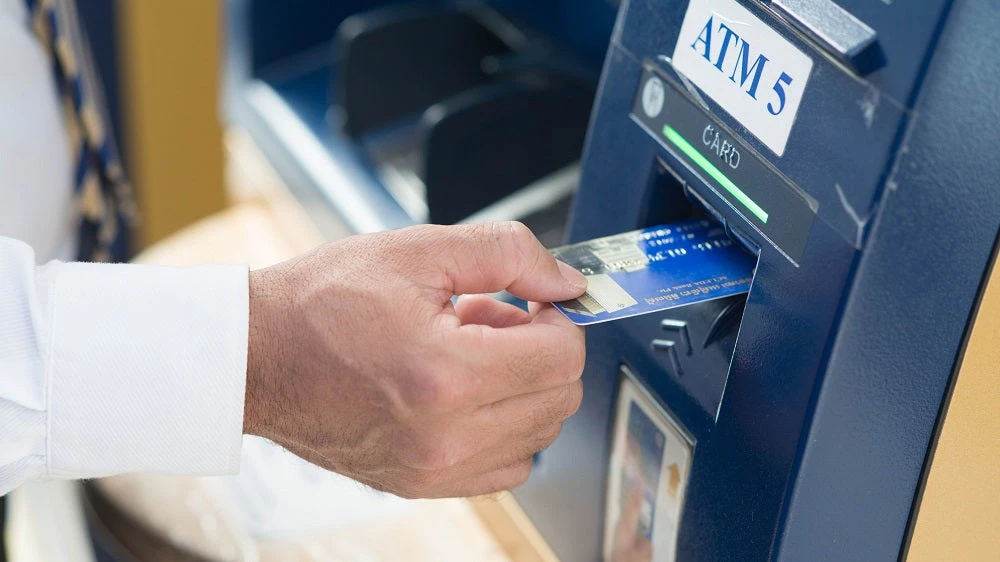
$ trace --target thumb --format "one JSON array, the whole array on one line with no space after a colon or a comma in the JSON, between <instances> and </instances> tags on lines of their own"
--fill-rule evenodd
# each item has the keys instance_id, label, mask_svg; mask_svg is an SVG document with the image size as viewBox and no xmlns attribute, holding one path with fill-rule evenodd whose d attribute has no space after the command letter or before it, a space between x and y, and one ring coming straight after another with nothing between
<instances>
[{"instance_id":1,"label":"thumb","mask_svg":"<svg viewBox=\"0 0 1000 562\"><path fill-rule=\"evenodd\" d=\"M556 260L537 239L526 226L517 221L443 227L438 235L446 238L439 247L449 248L450 255L443 256L441 261L453 294L491 293L506 290L523 300L542 302L555 302L576 298L585 292L587 283L585 277L573 268Z\"/></svg>"}]
</instances>

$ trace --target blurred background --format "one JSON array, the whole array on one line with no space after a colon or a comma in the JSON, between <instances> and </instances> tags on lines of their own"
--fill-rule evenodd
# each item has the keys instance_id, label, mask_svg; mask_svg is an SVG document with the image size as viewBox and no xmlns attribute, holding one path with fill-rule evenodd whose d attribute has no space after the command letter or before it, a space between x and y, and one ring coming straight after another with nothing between
<instances>
[{"instance_id":1,"label":"blurred background","mask_svg":"<svg viewBox=\"0 0 1000 562\"><path fill-rule=\"evenodd\" d=\"M109 118L140 205L137 262L176 265L229 262L264 267L341 237L428 222L447 224L493 220L522 220L550 248L563 242L579 177L579 161L621 0L75 0L107 97ZM910 143L886 161L895 177L912 183L860 216L837 183L824 210L858 237L814 236L813 263L767 265L753 324L760 347L733 364L738 326L732 324L720 357L735 371L705 368L724 389L727 380L761 381L762 391L743 395L721 432L706 420L679 380L681 369L646 343L681 325L653 316L603 332L606 344L634 352L659 384L702 429L732 440L751 434L755 440L732 445L734 465L722 445L712 450L721 472L702 471L700 497L717 499L740 487L730 504L754 522L759 491L779 503L793 496L754 486L755 470L797 440L782 395L812 405L797 364L822 365L835 348L847 366L834 395L859 416L837 416L828 405L826 432L864 443L890 443L885 452L873 445L843 471L840 458L810 475L838 474L838 482L814 478L818 501L802 500L798 513L851 515L802 535L838 539L837 529L853 529L882 512L861 512L882 501L895 514L910 510L877 494L856 507L836 492L881 489L871 468L920 467L920 458L888 459L895 450L925 452L906 432L918 415L929 432L939 403L929 401L935 389L900 395L898 381L931 380L922 374L854 368L852 349L888 363L898 357L945 357L943 333L959 318L943 324L941 302L905 302L907 287L931 288L980 275L967 268L984 243L966 253L899 246L858 257L866 224L886 229L882 242L935 237L940 229L923 229L907 212L931 213L943 225L956 224L964 179L988 158L969 158L978 137L953 131L952 143L918 166L898 167L907 151L911 164L929 153ZM345 478L317 469L264 440L247 437L238 476L201 478L155 475L127 475L86 482L30 482L7 497L9 560L98 562L221 561L555 561L554 554L510 494L472 500L408 501L378 493ZM885 132L929 107L914 124L965 123L940 112L941 69L919 60L930 53L946 62L979 45L925 50L922 37L977 38L967 20L935 20L953 2L907 4L906 26L899 26L902 3L878 3L890 26L877 30L884 47L904 45L893 68L928 74L928 96L899 107L863 75L834 60L830 46L815 45L814 85L830 84L801 114L817 147L834 134L838 107L859 108ZM931 440L937 475L916 492L924 528L924 543L947 553L980 537L997 537L992 519L962 503L983 499L980 484L988 481L991 410L968 398L958 411L946 392L941 410L965 412L946 449ZM582 207L580 223L622 224L601 203L617 198L625 151L646 146L650 176L633 170L627 192L650 226L675 219L675 209L700 213L711 184L673 175L683 162L677 154L652 165L653 146L621 142L619 126L605 128L588 160L588 178L600 170L601 194ZM596 402L574 441L563 440L562 466L583 466L581 480L557 471L534 483L532 514L542 513L564 549L578 540L576 530L604 514L579 510L598 493L571 501L607 469L598 447L606 414ZM871 295L907 305L877 321L862 311L867 293L850 284L792 311L812 271L867 272ZM725 535L732 553L752 542L764 550L782 530L756 535L766 518L744 529L729 510L697 505L698 538ZM774 339L766 329L794 327L804 339L829 327L802 330L804 314L819 314L816 326L857 322L837 344ZM662 30L680 23L680 0L672 23L639 1L631 19L651 18L636 43L655 59ZM802 381L782 391L757 360L793 344L787 375ZM927 286L907 268L892 272L889 257L914 263L965 264ZM606 119L632 119L612 112L633 102L631 84L606 90ZM996 362L980 350L971 364L988 390ZM785 160L809 181L827 172L799 156ZM613 55L618 67L640 67L639 57L622 48ZM676 195L676 208L657 198L639 200L639 189ZM852 146L834 149L838 157L868 151L864 136ZM727 315L718 301L697 312L710 319ZM990 79L954 90L971 100ZM886 423L882 433L864 436L868 419ZM988 401L993 395L968 385L964 395ZM897 318L918 319L922 331L892 324ZM894 335L881 342L854 342L878 331ZM793 3L808 6L871 5L857 2ZM879 164L877 152L860 153L856 161ZM597 378L609 389L618 364ZM963 16L984 27L992 22L967 10ZM826 302L841 302L837 315L819 309ZM581 549L599 541L597 525ZM775 442L764 437L767 427L779 428ZM894 402L920 398L920 408ZM871 86L859 103L853 92ZM944 370L934 373L944 393Z\"/></svg>"},{"instance_id":2,"label":"blurred background","mask_svg":"<svg viewBox=\"0 0 1000 562\"><path fill-rule=\"evenodd\" d=\"M543 237L558 243L598 80L616 12L615 3L604 0L389 1L385 0L202 1L186 0L164 4L116 0L88 0L79 6L104 81L113 121L143 212L141 246L148 246L240 200L255 177L235 179L226 175L246 163L248 148L304 206L324 234L371 231L421 222L457 223L481 213L530 220Z\"/></svg>"},{"instance_id":3,"label":"blurred background","mask_svg":"<svg viewBox=\"0 0 1000 562\"><path fill-rule=\"evenodd\" d=\"M172 0L78 0L77 6L104 84L111 121L143 215L137 234L138 262L180 265L207 262L235 262L261 268L338 237L425 222L448 224L485 220L522 220L549 246L561 243L579 173L578 163L618 3L604 0L389 1L385 0ZM216 478L128 475L81 485L69 482L31 483L11 495L9 537L12 560L156 561L163 560L551 560L555 559L509 495L474 501L409 502L376 493L346 479L318 470L264 441L247 438L240 476Z\"/></svg>"}]
</instances>

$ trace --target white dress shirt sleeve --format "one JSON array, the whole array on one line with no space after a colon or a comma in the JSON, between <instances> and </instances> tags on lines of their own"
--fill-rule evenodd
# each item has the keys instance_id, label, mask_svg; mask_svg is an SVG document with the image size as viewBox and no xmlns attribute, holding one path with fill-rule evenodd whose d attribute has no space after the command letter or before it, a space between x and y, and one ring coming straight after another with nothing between
<instances>
[{"instance_id":1,"label":"white dress shirt sleeve","mask_svg":"<svg viewBox=\"0 0 1000 562\"><path fill-rule=\"evenodd\" d=\"M36 267L33 249L20 242L0 236L0 496L29 478L86 478L141 471L206 475L238 471L242 436L248 329L248 269L243 266L206 266L186 268L117 264L113 265L52 262Z\"/></svg>"}]
</instances>

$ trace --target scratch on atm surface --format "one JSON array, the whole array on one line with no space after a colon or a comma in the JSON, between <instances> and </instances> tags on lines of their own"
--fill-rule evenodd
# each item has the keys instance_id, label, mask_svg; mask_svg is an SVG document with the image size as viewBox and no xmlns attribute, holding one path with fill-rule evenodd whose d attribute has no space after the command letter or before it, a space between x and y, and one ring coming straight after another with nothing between
<instances>
[{"instance_id":1,"label":"scratch on atm surface","mask_svg":"<svg viewBox=\"0 0 1000 562\"><path fill-rule=\"evenodd\" d=\"M877 110L881 100L879 91L875 87L870 87L866 95L856 103L861 109L863 118L865 122L866 128L870 129L874 121Z\"/></svg>"},{"instance_id":2,"label":"scratch on atm surface","mask_svg":"<svg viewBox=\"0 0 1000 562\"><path fill-rule=\"evenodd\" d=\"M896 179L903 161L909 151L909 142L915 128L919 113L915 111L911 111L908 117L908 122L899 148L896 152L890 172L886 180L886 187L890 192L894 192L898 189L899 185Z\"/></svg>"},{"instance_id":3,"label":"scratch on atm surface","mask_svg":"<svg viewBox=\"0 0 1000 562\"><path fill-rule=\"evenodd\" d=\"M708 105L700 95L696 88L682 72L673 66L672 58L662 54L657 57L660 61L664 62L674 69L674 71L692 97L701 107L707 111L710 111Z\"/></svg>"},{"instance_id":4,"label":"scratch on atm surface","mask_svg":"<svg viewBox=\"0 0 1000 562\"><path fill-rule=\"evenodd\" d=\"M856 236L855 245L857 249L862 247L863 236L865 227L871 216L870 212L863 217L860 216L848 200L846 195L839 183L835 183L835 189L843 208L855 223L856 227Z\"/></svg>"}]
</instances>

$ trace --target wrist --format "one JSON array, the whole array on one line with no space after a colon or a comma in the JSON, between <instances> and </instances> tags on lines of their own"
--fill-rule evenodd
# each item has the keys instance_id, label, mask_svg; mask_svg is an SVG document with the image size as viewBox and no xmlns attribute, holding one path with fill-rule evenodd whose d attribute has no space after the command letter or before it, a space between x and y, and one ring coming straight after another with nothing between
<instances>
[{"instance_id":1,"label":"wrist","mask_svg":"<svg viewBox=\"0 0 1000 562\"><path fill-rule=\"evenodd\" d=\"M274 324L269 304L271 300L267 270L249 272L249 315L246 383L243 433L267 437L270 418L267 397L269 393L269 377L271 373L269 345L273 340L272 332Z\"/></svg>"}]
</instances>

